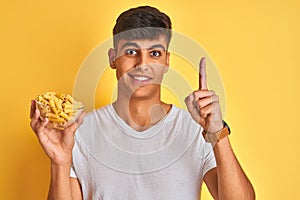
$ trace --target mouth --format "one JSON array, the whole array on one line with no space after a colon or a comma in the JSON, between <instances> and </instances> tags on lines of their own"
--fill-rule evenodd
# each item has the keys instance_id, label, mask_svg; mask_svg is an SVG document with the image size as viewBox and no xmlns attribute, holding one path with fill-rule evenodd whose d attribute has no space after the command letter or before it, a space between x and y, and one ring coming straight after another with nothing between
<instances>
[{"instance_id":1,"label":"mouth","mask_svg":"<svg viewBox=\"0 0 300 200\"><path fill-rule=\"evenodd\" d=\"M128 74L129 77L133 79L136 83L146 83L152 80L152 78L144 75L140 75Z\"/></svg>"}]
</instances>

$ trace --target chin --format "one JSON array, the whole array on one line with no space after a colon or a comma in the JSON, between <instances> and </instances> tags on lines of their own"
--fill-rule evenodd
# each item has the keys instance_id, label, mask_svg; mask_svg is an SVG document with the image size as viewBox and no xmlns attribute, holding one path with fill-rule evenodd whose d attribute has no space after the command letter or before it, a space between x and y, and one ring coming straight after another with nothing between
<instances>
[{"instance_id":1,"label":"chin","mask_svg":"<svg viewBox=\"0 0 300 200\"><path fill-rule=\"evenodd\" d=\"M151 88L146 87L142 87L137 89L132 93L131 98L132 99L142 100L149 99L155 96L156 91L151 87Z\"/></svg>"},{"instance_id":2,"label":"chin","mask_svg":"<svg viewBox=\"0 0 300 200\"><path fill-rule=\"evenodd\" d=\"M148 93L138 92L136 92L132 94L130 99L141 100L145 100L151 98L152 95Z\"/></svg>"}]
</instances>

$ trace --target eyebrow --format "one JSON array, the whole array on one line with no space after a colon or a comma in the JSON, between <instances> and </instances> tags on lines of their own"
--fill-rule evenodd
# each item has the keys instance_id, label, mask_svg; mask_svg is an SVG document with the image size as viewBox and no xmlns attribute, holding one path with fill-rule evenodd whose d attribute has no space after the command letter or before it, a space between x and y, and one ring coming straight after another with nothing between
<instances>
[{"instance_id":1,"label":"eyebrow","mask_svg":"<svg viewBox=\"0 0 300 200\"><path fill-rule=\"evenodd\" d=\"M124 48L129 47L133 47L141 49L140 48L142 47L137 44L138 43L132 42L127 42L121 46L120 50L121 52ZM159 44L156 44L151 46L147 49L156 49L158 48L164 50L162 51L166 51L165 47L163 45Z\"/></svg>"},{"instance_id":2,"label":"eyebrow","mask_svg":"<svg viewBox=\"0 0 300 200\"><path fill-rule=\"evenodd\" d=\"M164 46L160 44L157 44L152 46L148 49L162 49L163 51L167 51L166 50Z\"/></svg>"}]
</instances>

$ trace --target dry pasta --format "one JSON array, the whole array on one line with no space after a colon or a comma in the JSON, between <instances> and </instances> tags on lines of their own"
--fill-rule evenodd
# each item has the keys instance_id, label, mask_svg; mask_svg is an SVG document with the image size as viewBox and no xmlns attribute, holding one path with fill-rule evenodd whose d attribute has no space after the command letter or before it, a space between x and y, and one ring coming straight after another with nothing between
<instances>
[{"instance_id":1,"label":"dry pasta","mask_svg":"<svg viewBox=\"0 0 300 200\"><path fill-rule=\"evenodd\" d=\"M45 93L37 96L35 99L37 103L37 106L40 111L42 120L43 119L48 117L49 121L50 127L63 130L66 125L72 121L79 113L83 108L83 104L74 100L72 96L67 94L57 94L54 92L47 92Z\"/></svg>"}]
</instances>

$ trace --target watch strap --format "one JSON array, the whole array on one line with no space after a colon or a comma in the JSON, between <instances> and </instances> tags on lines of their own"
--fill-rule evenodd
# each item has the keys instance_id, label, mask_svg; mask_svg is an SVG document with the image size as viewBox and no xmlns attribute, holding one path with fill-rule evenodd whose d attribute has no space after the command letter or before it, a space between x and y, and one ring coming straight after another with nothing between
<instances>
[{"instance_id":1,"label":"watch strap","mask_svg":"<svg viewBox=\"0 0 300 200\"><path fill-rule=\"evenodd\" d=\"M206 142L215 144L216 143L220 141L222 139L231 134L229 133L231 132L229 127L225 121L223 121L223 127L220 131L213 133L209 133L204 130L203 129L202 134Z\"/></svg>"}]
</instances>

